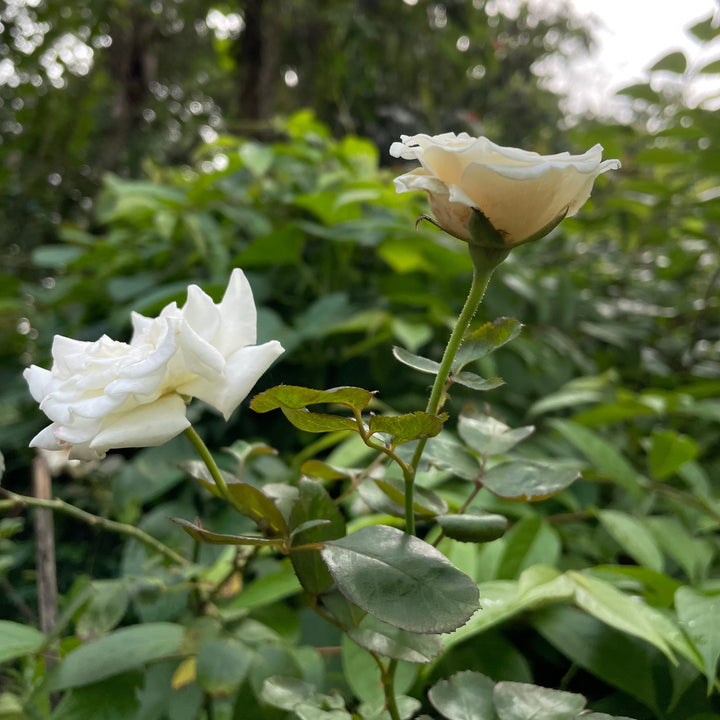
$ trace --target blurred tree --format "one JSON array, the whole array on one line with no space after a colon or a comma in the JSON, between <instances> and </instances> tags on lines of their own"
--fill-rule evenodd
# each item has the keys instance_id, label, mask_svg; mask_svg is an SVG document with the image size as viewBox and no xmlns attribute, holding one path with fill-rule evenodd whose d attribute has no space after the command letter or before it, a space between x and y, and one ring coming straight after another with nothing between
<instances>
[{"instance_id":1,"label":"blurred tree","mask_svg":"<svg viewBox=\"0 0 720 720\"><path fill-rule=\"evenodd\" d=\"M513 17L501 13L494 2L451 0L447 2L370 0L352 3L342 0L236 0L209 5L202 0L80 0L71 4L36 0L10 0L0 12L0 122L5 140L0 147L0 184L7 199L0 213L1 234L28 249L53 239L59 218L79 218L90 212L100 176L107 171L130 177L141 176L143 160L173 164L185 161L199 141L213 141L222 128L247 135L271 131L270 118L308 106L337 133L352 132L372 138L383 148L402 132L462 130L488 134L500 142L551 150L559 146L561 116L557 97L542 87L532 69L537 61L552 54L566 55L591 42L588 30L565 14L538 18L522 3Z\"/></svg>"}]
</instances>

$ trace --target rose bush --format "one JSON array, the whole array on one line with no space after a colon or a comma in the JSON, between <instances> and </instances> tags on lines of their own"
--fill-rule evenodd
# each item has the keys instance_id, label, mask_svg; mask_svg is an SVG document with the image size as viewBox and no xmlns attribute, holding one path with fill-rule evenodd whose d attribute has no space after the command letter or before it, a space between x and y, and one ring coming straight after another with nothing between
<instances>
[{"instance_id":1,"label":"rose bush","mask_svg":"<svg viewBox=\"0 0 720 720\"><path fill-rule=\"evenodd\" d=\"M190 426L185 414L186 398L195 397L217 409L227 419L284 349L276 340L256 346L256 310L250 286L241 270L235 268L222 301L218 305L196 285L188 287L187 303L180 309L175 302L167 305L156 319L132 313L134 333L129 343L119 342L105 336L94 342L81 342L61 336L54 337L52 350L53 364L51 371L32 365L23 373L32 394L52 423L31 440L31 446L53 450L70 447L70 457L87 460L103 457L109 448L155 446L164 443Z\"/></svg>"},{"instance_id":2,"label":"rose bush","mask_svg":"<svg viewBox=\"0 0 720 720\"><path fill-rule=\"evenodd\" d=\"M401 136L402 142L393 143L389 151L393 157L419 161L422 166L394 179L398 192L421 190L428 192L430 206L438 224L447 232L469 242L472 238L469 226L473 210L480 211L499 233L508 248L543 235L564 217L574 215L588 199L597 175L621 167L618 160L602 160L602 146L598 144L582 155L559 154L545 156L518 149L499 146L484 137L474 138L465 133L446 133L432 137L428 135Z\"/></svg>"}]
</instances>

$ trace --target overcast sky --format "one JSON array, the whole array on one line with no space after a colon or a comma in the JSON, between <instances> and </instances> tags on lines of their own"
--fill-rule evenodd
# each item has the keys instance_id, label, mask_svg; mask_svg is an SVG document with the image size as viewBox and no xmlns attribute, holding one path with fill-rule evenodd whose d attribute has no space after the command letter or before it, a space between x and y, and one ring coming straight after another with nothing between
<instances>
[{"instance_id":1,"label":"overcast sky","mask_svg":"<svg viewBox=\"0 0 720 720\"><path fill-rule=\"evenodd\" d=\"M560 79L569 97L569 109L577 111L586 108L600 112L614 105L613 90L640 81L647 80L646 68L669 50L683 49L690 61L701 65L710 60L720 57L720 43L715 42L713 52L704 51L686 32L686 27L716 11L716 22L720 22L720 2L716 0L568 0L578 13L595 15L600 21L597 27L599 46L594 58L573 63L566 78ZM698 91L704 97L720 92L720 75L709 76ZM563 0L536 0L537 5L555 7Z\"/></svg>"}]
</instances>

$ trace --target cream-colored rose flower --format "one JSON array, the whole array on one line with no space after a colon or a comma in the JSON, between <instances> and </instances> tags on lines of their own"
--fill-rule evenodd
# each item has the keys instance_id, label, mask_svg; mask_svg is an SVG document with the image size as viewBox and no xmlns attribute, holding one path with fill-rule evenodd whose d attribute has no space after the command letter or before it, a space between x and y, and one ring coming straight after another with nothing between
<instances>
[{"instance_id":1,"label":"cream-colored rose flower","mask_svg":"<svg viewBox=\"0 0 720 720\"><path fill-rule=\"evenodd\" d=\"M447 133L432 137L425 134L401 137L402 142L393 143L389 151L394 157L420 161L421 167L395 178L397 192L420 190L428 191L430 206L438 224L450 234L467 241L473 240L469 226L473 210L479 210L500 234L506 247L512 247L549 232L563 217L574 215L587 200L598 175L621 166L618 160L602 160L602 145L596 145L582 155L559 154L545 156L518 149L499 146L484 137L474 138L466 134Z\"/></svg>"},{"instance_id":2,"label":"cream-colored rose flower","mask_svg":"<svg viewBox=\"0 0 720 720\"><path fill-rule=\"evenodd\" d=\"M159 446L190 426L185 413L185 397L197 397L219 410L227 419L284 349L277 340L256 346L256 311L250 287L242 271L235 269L221 303L217 304L197 286L189 286L187 303L180 309L172 302L154 320L133 312L134 332L130 343L116 342L105 335L95 342L82 342L56 335L52 346L53 368L49 371L33 365L23 373L32 394L52 423L31 440L30 446L53 450L70 447L70 458L89 460L101 458L110 448Z\"/></svg>"}]
</instances>

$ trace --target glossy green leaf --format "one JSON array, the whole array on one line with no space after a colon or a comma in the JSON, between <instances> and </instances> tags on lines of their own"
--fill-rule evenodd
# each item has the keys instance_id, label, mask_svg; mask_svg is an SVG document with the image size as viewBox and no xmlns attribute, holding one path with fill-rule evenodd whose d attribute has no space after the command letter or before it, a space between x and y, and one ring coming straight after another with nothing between
<instances>
[{"instance_id":1,"label":"glossy green leaf","mask_svg":"<svg viewBox=\"0 0 720 720\"><path fill-rule=\"evenodd\" d=\"M681 75L687 70L687 59L682 51L677 50L666 55L657 61L649 68L650 72L661 71L667 71Z\"/></svg>"},{"instance_id":2,"label":"glossy green leaf","mask_svg":"<svg viewBox=\"0 0 720 720\"><path fill-rule=\"evenodd\" d=\"M479 584L481 612L476 613L467 624L447 638L445 642L447 650L464 641L497 625L530 608L540 607L548 603L571 602L574 595L574 586L568 577L547 566L534 566L521 574L520 581L495 580ZM546 572L536 573L538 567Z\"/></svg>"},{"instance_id":3,"label":"glossy green leaf","mask_svg":"<svg viewBox=\"0 0 720 720\"><path fill-rule=\"evenodd\" d=\"M661 573L664 568L664 560L663 555L650 532L640 520L626 513L615 510L600 510L597 514L602 525L606 530L630 556L640 564Z\"/></svg>"},{"instance_id":4,"label":"glossy green leaf","mask_svg":"<svg viewBox=\"0 0 720 720\"><path fill-rule=\"evenodd\" d=\"M386 703L384 699L373 703L369 702L362 703L357 710L362 720L394 720L386 708ZM409 720L415 716L416 712L420 709L421 705L420 701L410 696L396 694L396 702L399 720ZM313 717L306 720L315 720Z\"/></svg>"},{"instance_id":5,"label":"glossy green leaf","mask_svg":"<svg viewBox=\"0 0 720 720\"><path fill-rule=\"evenodd\" d=\"M538 501L546 499L562 491L580 477L579 473L573 469L555 467L527 461L509 461L493 467L482 477L483 485L495 495L504 499L517 502Z\"/></svg>"},{"instance_id":6,"label":"glossy green leaf","mask_svg":"<svg viewBox=\"0 0 720 720\"><path fill-rule=\"evenodd\" d=\"M435 519L447 537L461 542L480 543L490 542L503 536L508 526L508 521L506 517L496 514L458 514L438 515Z\"/></svg>"},{"instance_id":7,"label":"glossy green leaf","mask_svg":"<svg viewBox=\"0 0 720 720\"><path fill-rule=\"evenodd\" d=\"M673 621L655 609L646 605L641 601L622 592L612 585L589 574L572 571L560 574L551 567L532 567L522 573L519 582L509 581L494 581L480 584L480 603L483 610L473 616L469 622L446 640L446 650L483 631L528 609L540 607L549 603L572 602L587 613L620 632L638 638L653 645L675 663L674 650L697 666L701 664L700 659Z\"/></svg>"},{"instance_id":8,"label":"glossy green leaf","mask_svg":"<svg viewBox=\"0 0 720 720\"><path fill-rule=\"evenodd\" d=\"M707 539L693 537L677 517L653 516L644 520L660 548L681 566L690 580L691 584L696 584L704 580L712 563L715 553L711 542Z\"/></svg>"},{"instance_id":9,"label":"glossy green leaf","mask_svg":"<svg viewBox=\"0 0 720 720\"><path fill-rule=\"evenodd\" d=\"M261 694L262 701L268 704L281 709L291 711L299 704L317 696L317 692L314 686L297 678L291 677L273 676L266 679L263 684Z\"/></svg>"},{"instance_id":10,"label":"glossy green leaf","mask_svg":"<svg viewBox=\"0 0 720 720\"><path fill-rule=\"evenodd\" d=\"M493 697L494 683L490 678L478 672L468 671L464 671L453 674L449 679L437 682L428 692L428 696L434 708L449 720L498 720L494 708L494 701Z\"/></svg>"},{"instance_id":11,"label":"glossy green leaf","mask_svg":"<svg viewBox=\"0 0 720 720\"><path fill-rule=\"evenodd\" d=\"M708 678L708 694L712 689L716 677L718 661L720 657L720 595L704 595L689 587L682 587L677 590L675 597L675 602L680 625L693 643L702 657L705 668L705 673Z\"/></svg>"},{"instance_id":12,"label":"glossy green leaf","mask_svg":"<svg viewBox=\"0 0 720 720\"><path fill-rule=\"evenodd\" d=\"M271 546L276 547L282 546L283 541L279 539L273 539L261 537L244 535L223 534L212 532L192 522L179 518L171 518L171 520L182 527L184 531L194 539L198 541L210 544L225 545Z\"/></svg>"},{"instance_id":13,"label":"glossy green leaf","mask_svg":"<svg viewBox=\"0 0 720 720\"><path fill-rule=\"evenodd\" d=\"M63 696L62 700L49 716L44 714L40 717L52 720L93 720L98 717L107 720L125 720L138 717L139 698L137 696L140 691L139 684L141 677L139 673L128 672L93 684L73 688ZM179 720L191 720L188 716L183 717L176 713L172 718ZM29 716L24 713L16 720L27 720ZM2 720L6 720L1 714Z\"/></svg>"},{"instance_id":14,"label":"glossy green leaf","mask_svg":"<svg viewBox=\"0 0 720 720\"><path fill-rule=\"evenodd\" d=\"M586 701L582 695L551 689L545 688L530 684L504 681L497 684L494 690L494 701L499 720L575 720L585 707Z\"/></svg>"},{"instance_id":15,"label":"glossy green leaf","mask_svg":"<svg viewBox=\"0 0 720 720\"><path fill-rule=\"evenodd\" d=\"M554 565L559 557L561 548L561 544L557 531L545 521L538 517L529 517L521 520L513 526L503 539L504 549L497 572L497 578L513 579L518 577L522 571L536 564Z\"/></svg>"},{"instance_id":16,"label":"glossy green leaf","mask_svg":"<svg viewBox=\"0 0 720 720\"><path fill-rule=\"evenodd\" d=\"M322 519L318 519L314 520L309 520L302 523L290 532L290 538L292 538L296 535L302 533L306 531L320 526L328 525L332 522L330 520Z\"/></svg>"},{"instance_id":17,"label":"glossy green leaf","mask_svg":"<svg viewBox=\"0 0 720 720\"><path fill-rule=\"evenodd\" d=\"M590 614L621 631L645 640L656 646L674 662L675 656L665 637L659 632L654 613L643 604L630 597L608 583L597 579L587 574L570 571L566 573L576 586L575 599L577 605Z\"/></svg>"},{"instance_id":18,"label":"glossy green leaf","mask_svg":"<svg viewBox=\"0 0 720 720\"><path fill-rule=\"evenodd\" d=\"M552 645L570 660L602 680L622 690L654 710L659 711L657 681L653 674L653 661L658 652L647 644L611 628L597 619L577 609L565 606L551 606L534 613L531 620L532 626Z\"/></svg>"},{"instance_id":19,"label":"glossy green leaf","mask_svg":"<svg viewBox=\"0 0 720 720\"><path fill-rule=\"evenodd\" d=\"M360 484L357 489L358 495L375 512L401 518L405 517L403 482L397 479L387 480L381 489L378 481L370 479ZM420 498L422 488L415 487L414 510L416 518L422 509L422 516L427 518L435 514L427 508L423 508Z\"/></svg>"},{"instance_id":20,"label":"glossy green leaf","mask_svg":"<svg viewBox=\"0 0 720 720\"><path fill-rule=\"evenodd\" d=\"M577 409L579 405L599 402L602 398L602 392L592 389L567 387L545 396L531 405L528 411L529 416L533 416L550 413L559 410L567 408Z\"/></svg>"},{"instance_id":21,"label":"glossy green leaf","mask_svg":"<svg viewBox=\"0 0 720 720\"><path fill-rule=\"evenodd\" d=\"M673 475L684 463L695 459L699 452L698 444L690 437L670 431L653 432L648 456L648 464L651 472L658 480L663 480Z\"/></svg>"},{"instance_id":22,"label":"glossy green leaf","mask_svg":"<svg viewBox=\"0 0 720 720\"><path fill-rule=\"evenodd\" d=\"M623 565L600 565L593 568L594 573L601 578L617 584L622 583L624 579L630 579L637 585L645 600L654 607L663 608L671 607L674 603L675 592L683 583L662 573L642 566L622 564Z\"/></svg>"},{"instance_id":23,"label":"glossy green leaf","mask_svg":"<svg viewBox=\"0 0 720 720\"><path fill-rule=\"evenodd\" d=\"M76 635L83 640L91 640L110 631L121 621L127 610L130 598L127 581L122 580L102 580L92 582L91 587L92 593L88 603L77 620L75 626Z\"/></svg>"},{"instance_id":24,"label":"glossy green leaf","mask_svg":"<svg viewBox=\"0 0 720 720\"><path fill-rule=\"evenodd\" d=\"M477 609L478 588L468 576L454 568L444 555L428 544L419 539L387 526L369 526L340 540L327 543L321 553L339 589L351 601L377 618L402 629L418 633L435 633L450 632L464 624Z\"/></svg>"},{"instance_id":25,"label":"glossy green leaf","mask_svg":"<svg viewBox=\"0 0 720 720\"><path fill-rule=\"evenodd\" d=\"M436 437L429 440L422 458L428 461L434 466L451 472L455 475L467 480L474 480L479 477L481 468L478 459L474 456L452 435L448 432L444 432Z\"/></svg>"},{"instance_id":26,"label":"glossy green leaf","mask_svg":"<svg viewBox=\"0 0 720 720\"><path fill-rule=\"evenodd\" d=\"M68 654L54 669L48 679L49 690L58 690L90 684L161 659L179 656L182 651L185 632L183 626L164 622L156 622L122 628L109 635L79 647Z\"/></svg>"},{"instance_id":27,"label":"glossy green leaf","mask_svg":"<svg viewBox=\"0 0 720 720\"><path fill-rule=\"evenodd\" d=\"M366 612L350 602L335 587L323 593L320 599L322 604L340 624L346 628L350 628L358 626L362 619L367 616Z\"/></svg>"},{"instance_id":28,"label":"glossy green leaf","mask_svg":"<svg viewBox=\"0 0 720 720\"><path fill-rule=\"evenodd\" d=\"M291 711L301 720L350 720L350 714L344 710L344 701L340 695L325 695L318 692L314 685L299 679L290 677L272 676L264 681L260 695L260 699L265 703L284 710Z\"/></svg>"},{"instance_id":29,"label":"glossy green leaf","mask_svg":"<svg viewBox=\"0 0 720 720\"><path fill-rule=\"evenodd\" d=\"M570 421L556 420L551 423L566 439L585 455L599 473L621 487L635 499L639 499L642 495L641 483L643 479L634 469L623 455L609 442L593 431L576 423Z\"/></svg>"},{"instance_id":30,"label":"glossy green leaf","mask_svg":"<svg viewBox=\"0 0 720 720\"><path fill-rule=\"evenodd\" d=\"M477 391L489 391L502 386L506 383L502 378L498 377L485 378L473 372L463 370L459 372L451 374L449 379L453 382Z\"/></svg>"},{"instance_id":31,"label":"glossy green leaf","mask_svg":"<svg viewBox=\"0 0 720 720\"><path fill-rule=\"evenodd\" d=\"M4 620L0 620L0 636L3 640L0 643L0 663L15 659L15 658L34 653L42 646L45 641L45 635L38 630L30 626Z\"/></svg>"},{"instance_id":32,"label":"glossy green leaf","mask_svg":"<svg viewBox=\"0 0 720 720\"><path fill-rule=\"evenodd\" d=\"M521 331L523 326L520 322L512 318L502 317L491 323L486 323L465 337L456 355L452 365L452 372L459 372L465 365L485 357L517 337Z\"/></svg>"},{"instance_id":33,"label":"glossy green leaf","mask_svg":"<svg viewBox=\"0 0 720 720\"><path fill-rule=\"evenodd\" d=\"M240 466L244 465L249 459L263 455L276 455L277 451L265 443L261 442L248 442L241 440L237 440L230 446L222 448L224 452L231 454L238 462Z\"/></svg>"},{"instance_id":34,"label":"glossy green leaf","mask_svg":"<svg viewBox=\"0 0 720 720\"><path fill-rule=\"evenodd\" d=\"M383 706L384 696L379 668L369 652L352 641L348 636L344 635L341 640L342 662L345 678L353 693L365 704ZM397 696L409 690L412 686L418 674L418 665L399 661L395 678L395 692Z\"/></svg>"},{"instance_id":35,"label":"glossy green leaf","mask_svg":"<svg viewBox=\"0 0 720 720\"><path fill-rule=\"evenodd\" d=\"M230 493L246 515L255 522L259 530L277 537L287 537L288 529L284 517L273 501L259 489L247 483L233 483L227 486Z\"/></svg>"},{"instance_id":36,"label":"glossy green leaf","mask_svg":"<svg viewBox=\"0 0 720 720\"><path fill-rule=\"evenodd\" d=\"M298 410L312 404L341 404L361 411L366 408L372 399L373 393L358 387L340 387L328 390L316 390L299 386L281 385L269 389L255 396L249 406L258 413L263 413L280 408L285 408Z\"/></svg>"},{"instance_id":37,"label":"glossy green leaf","mask_svg":"<svg viewBox=\"0 0 720 720\"><path fill-rule=\"evenodd\" d=\"M228 473L221 471L229 492L236 502L238 510L255 522L261 531L279 537L287 537L288 531L285 520L277 506L260 490L251 485L239 481L233 476ZM214 480L204 464L198 461L192 461L183 464L183 468L211 492L221 498L222 494L215 484Z\"/></svg>"},{"instance_id":38,"label":"glossy green leaf","mask_svg":"<svg viewBox=\"0 0 720 720\"><path fill-rule=\"evenodd\" d=\"M298 409L282 408L282 411L286 418L297 428L304 431L314 433L319 433L343 431L358 431L357 423L354 419L336 415L317 413L311 412L305 409Z\"/></svg>"},{"instance_id":39,"label":"glossy green leaf","mask_svg":"<svg viewBox=\"0 0 720 720\"><path fill-rule=\"evenodd\" d=\"M386 433L404 442L417 439L433 437L440 433L448 414L434 415L418 411L411 413L395 416L388 416L372 415L369 422L369 433Z\"/></svg>"},{"instance_id":40,"label":"glossy green leaf","mask_svg":"<svg viewBox=\"0 0 720 720\"><path fill-rule=\"evenodd\" d=\"M440 363L424 357L417 355L395 345L392 351L395 358L400 362L418 371L430 374L437 375L440 367Z\"/></svg>"},{"instance_id":41,"label":"glossy green leaf","mask_svg":"<svg viewBox=\"0 0 720 720\"><path fill-rule=\"evenodd\" d=\"M236 690L244 680L250 667L252 656L248 648L233 638L222 638L203 644L197 656L196 665L196 678L199 685L204 691L215 697L226 697Z\"/></svg>"},{"instance_id":42,"label":"glossy green leaf","mask_svg":"<svg viewBox=\"0 0 720 720\"><path fill-rule=\"evenodd\" d=\"M243 587L242 591L232 599L226 607L232 610L250 610L269 605L284 598L298 594L302 588L290 564L285 560L278 571L255 579Z\"/></svg>"},{"instance_id":43,"label":"glossy green leaf","mask_svg":"<svg viewBox=\"0 0 720 720\"><path fill-rule=\"evenodd\" d=\"M367 650L383 656L414 663L428 663L440 655L443 649L442 639L436 635L420 634L409 632L388 624L370 615L366 615L356 627L352 627L348 632L349 637L359 645Z\"/></svg>"},{"instance_id":44,"label":"glossy green leaf","mask_svg":"<svg viewBox=\"0 0 720 720\"><path fill-rule=\"evenodd\" d=\"M299 471L304 475L328 481L337 480L350 480L352 477L349 472L337 467L316 459L312 459L304 462Z\"/></svg>"},{"instance_id":45,"label":"glossy green leaf","mask_svg":"<svg viewBox=\"0 0 720 720\"><path fill-rule=\"evenodd\" d=\"M326 524L304 529L293 537L293 547L339 539L345 535L345 520L325 489L318 482L302 477L298 484L299 496L290 516L290 527L294 530L313 520L320 519L330 521ZM295 550L291 549L290 557L298 578L308 593L317 595L329 588L333 582L318 549Z\"/></svg>"},{"instance_id":46,"label":"glossy green leaf","mask_svg":"<svg viewBox=\"0 0 720 720\"><path fill-rule=\"evenodd\" d=\"M206 464L200 460L188 460L178 464L181 469L196 480L215 496L222 497L222 494L217 487L213 478ZM231 473L220 469L222 476L227 485L238 482L238 478Z\"/></svg>"},{"instance_id":47,"label":"glossy green leaf","mask_svg":"<svg viewBox=\"0 0 720 720\"><path fill-rule=\"evenodd\" d=\"M458 432L460 436L472 450L482 455L490 456L507 452L531 435L534 431L534 426L528 426L512 429L504 423L491 416L484 415L480 416L471 416L461 415L458 424Z\"/></svg>"}]
</instances>

